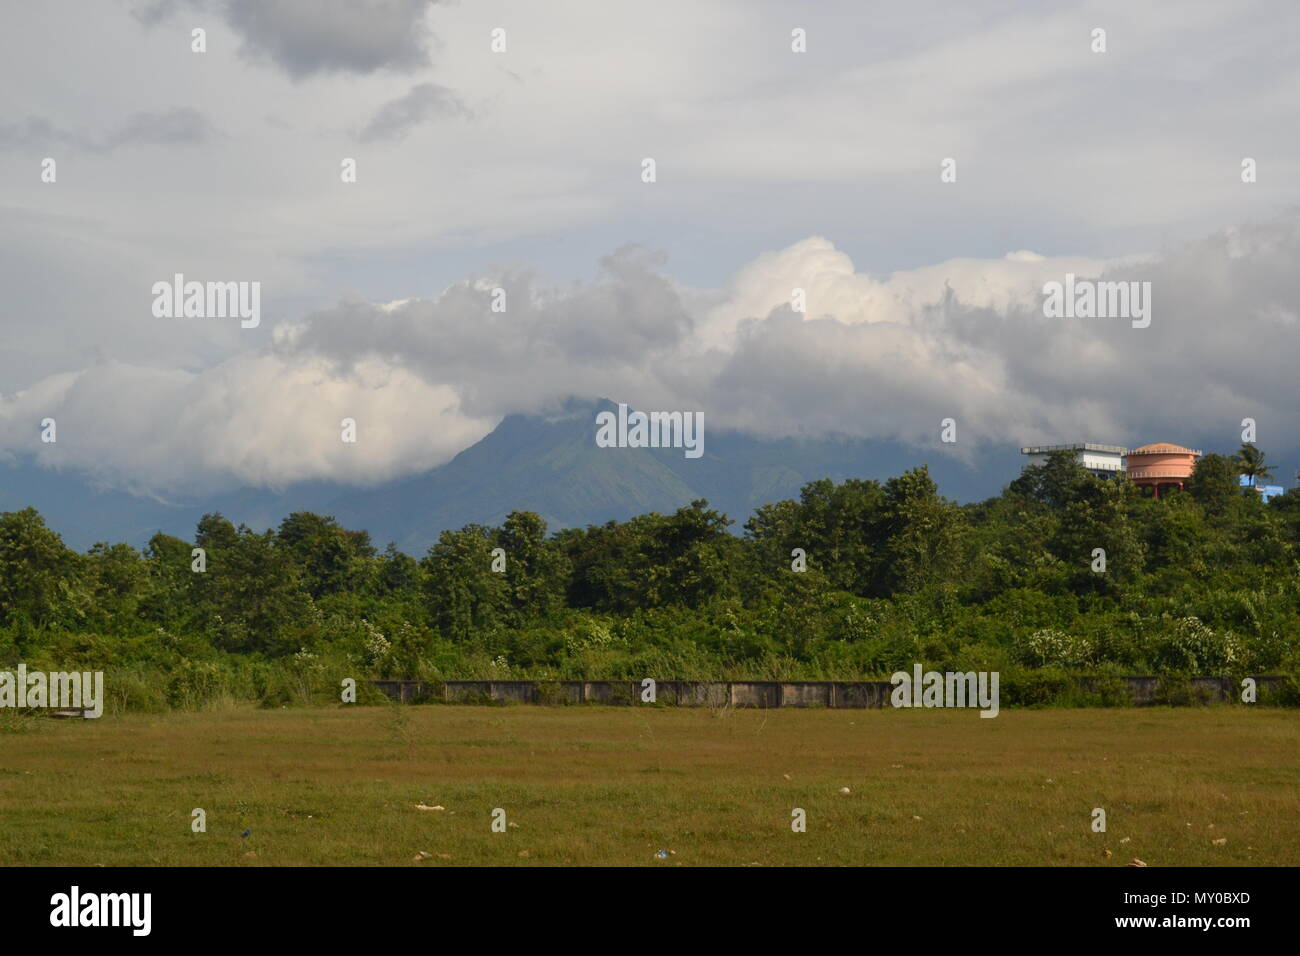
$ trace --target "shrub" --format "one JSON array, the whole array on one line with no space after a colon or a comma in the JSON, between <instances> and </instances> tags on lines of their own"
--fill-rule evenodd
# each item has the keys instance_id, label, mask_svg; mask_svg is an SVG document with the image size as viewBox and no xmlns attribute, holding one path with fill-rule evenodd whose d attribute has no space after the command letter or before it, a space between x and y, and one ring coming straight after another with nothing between
<instances>
[{"instance_id":1,"label":"shrub","mask_svg":"<svg viewBox=\"0 0 1300 956\"><path fill-rule=\"evenodd\" d=\"M1094 657L1095 647L1091 640L1050 628L1043 628L1021 637L1015 644L1016 659L1032 667L1053 667L1076 668L1088 665Z\"/></svg>"}]
</instances>

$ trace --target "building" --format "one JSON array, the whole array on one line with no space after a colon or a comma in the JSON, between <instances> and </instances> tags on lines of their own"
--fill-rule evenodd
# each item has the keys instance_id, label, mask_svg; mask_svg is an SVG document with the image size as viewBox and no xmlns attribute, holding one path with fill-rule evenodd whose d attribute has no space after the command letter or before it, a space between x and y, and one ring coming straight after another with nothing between
<instances>
[{"instance_id":1,"label":"building","mask_svg":"<svg viewBox=\"0 0 1300 956\"><path fill-rule=\"evenodd\" d=\"M1103 478L1115 477L1124 472L1126 448L1122 446L1091 443L1075 443L1056 445L1021 447L1021 453L1030 457L1027 466L1039 466L1045 463L1051 453L1062 451L1073 451L1080 465L1092 475Z\"/></svg>"},{"instance_id":2,"label":"building","mask_svg":"<svg viewBox=\"0 0 1300 956\"><path fill-rule=\"evenodd\" d=\"M1201 451L1166 443L1154 443L1127 452L1126 470L1129 479L1139 486L1150 489L1158 500L1162 489L1167 490L1171 488L1184 489L1197 461L1202 455Z\"/></svg>"},{"instance_id":3,"label":"building","mask_svg":"<svg viewBox=\"0 0 1300 956\"><path fill-rule=\"evenodd\" d=\"M1268 503L1273 497L1285 494L1285 489L1280 486L1272 485L1261 485L1253 484L1251 478L1245 475L1239 475L1239 484L1243 487L1253 487L1255 491L1259 494L1264 503Z\"/></svg>"}]
</instances>

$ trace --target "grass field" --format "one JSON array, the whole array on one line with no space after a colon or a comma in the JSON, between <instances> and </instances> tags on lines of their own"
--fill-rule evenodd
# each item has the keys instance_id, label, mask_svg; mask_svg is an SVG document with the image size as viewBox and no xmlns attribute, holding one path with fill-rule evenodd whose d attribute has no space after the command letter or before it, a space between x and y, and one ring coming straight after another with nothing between
<instances>
[{"instance_id":1,"label":"grass field","mask_svg":"<svg viewBox=\"0 0 1300 956\"><path fill-rule=\"evenodd\" d=\"M1294 865L1300 863L1300 715L1285 710L1228 708L1007 711L990 721L956 710L722 710L665 708L380 706L313 710L234 710L78 720L34 719L0 733L0 865L836 865L1125 865L1136 856L1151 865ZM1091 832L1093 807L1107 810L1107 833ZM807 833L791 832L791 810L807 812ZM207 833L191 833L192 809L207 813ZM491 832L492 810L506 810L507 831Z\"/></svg>"}]
</instances>

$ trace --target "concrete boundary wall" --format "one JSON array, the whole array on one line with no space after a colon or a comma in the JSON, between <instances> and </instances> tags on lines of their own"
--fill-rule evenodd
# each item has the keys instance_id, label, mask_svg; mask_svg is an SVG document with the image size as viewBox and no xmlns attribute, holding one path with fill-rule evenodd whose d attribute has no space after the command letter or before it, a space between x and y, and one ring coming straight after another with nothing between
<instances>
[{"instance_id":1,"label":"concrete boundary wall","mask_svg":"<svg viewBox=\"0 0 1300 956\"><path fill-rule=\"evenodd\" d=\"M656 702L662 705L763 708L789 707L876 708L887 706L893 687L888 681L696 681L664 680L656 682ZM390 698L398 701L433 700L451 703L603 704L628 705L641 703L641 681L452 680L443 682L422 682L410 680L375 680L370 683ZM1193 698L1204 702L1235 699L1240 691L1239 679L1223 677L1193 677L1186 682ZM1150 704L1157 698L1162 678L1152 676L1121 677L1134 704ZM1280 685L1284 679L1276 676L1255 677L1260 690ZM1081 677L1078 684L1083 691L1093 690L1100 681Z\"/></svg>"}]
</instances>

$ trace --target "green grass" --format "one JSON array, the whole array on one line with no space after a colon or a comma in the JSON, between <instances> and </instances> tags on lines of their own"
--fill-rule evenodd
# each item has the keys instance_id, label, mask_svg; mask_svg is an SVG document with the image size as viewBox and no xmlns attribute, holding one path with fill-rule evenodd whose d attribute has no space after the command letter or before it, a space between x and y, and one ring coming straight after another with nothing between
<instances>
[{"instance_id":1,"label":"green grass","mask_svg":"<svg viewBox=\"0 0 1300 956\"><path fill-rule=\"evenodd\" d=\"M0 865L833 865L1124 865L1136 857L1154 865L1300 865L1300 719L1290 711L1239 708L1005 711L993 721L952 710L721 710L673 708L382 706L278 711L248 709L16 723L0 735ZM207 833L190 832L191 809L207 810ZM1092 808L1107 810L1108 833L1091 832ZM490 813L499 806L514 826L493 834ZM807 833L791 832L791 809L807 810ZM445 806L443 811L416 811L416 803Z\"/></svg>"}]
</instances>

